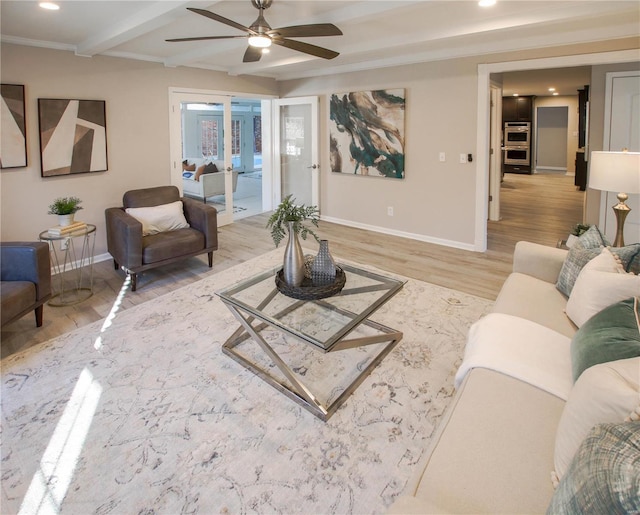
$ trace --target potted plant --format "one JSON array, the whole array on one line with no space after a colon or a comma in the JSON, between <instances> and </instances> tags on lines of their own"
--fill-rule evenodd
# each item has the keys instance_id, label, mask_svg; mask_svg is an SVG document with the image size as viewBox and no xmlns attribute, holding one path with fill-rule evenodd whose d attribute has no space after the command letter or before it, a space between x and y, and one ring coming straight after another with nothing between
<instances>
[{"instance_id":1,"label":"potted plant","mask_svg":"<svg viewBox=\"0 0 640 515\"><path fill-rule=\"evenodd\" d=\"M83 201L77 197L60 197L55 199L51 205L50 203L48 214L53 214L58 216L59 224L61 226L65 226L70 225L73 221L75 213L82 208L79 204Z\"/></svg>"},{"instance_id":2,"label":"potted plant","mask_svg":"<svg viewBox=\"0 0 640 515\"><path fill-rule=\"evenodd\" d=\"M305 240L310 233L318 242L319 238L313 229L304 223L307 219L313 226L318 227L319 212L316 206L295 205L295 199L291 194L285 197L270 217L266 225L271 231L272 238L277 248L288 232L289 237L284 256L283 269L284 282L292 286L300 286L304 278L304 255L298 238L298 234Z\"/></svg>"}]
</instances>

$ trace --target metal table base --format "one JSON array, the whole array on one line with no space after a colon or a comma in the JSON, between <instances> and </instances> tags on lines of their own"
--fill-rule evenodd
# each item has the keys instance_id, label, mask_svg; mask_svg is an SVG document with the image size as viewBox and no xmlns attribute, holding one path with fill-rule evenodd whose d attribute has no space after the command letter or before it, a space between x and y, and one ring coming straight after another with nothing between
<instances>
[{"instance_id":1,"label":"metal table base","mask_svg":"<svg viewBox=\"0 0 640 515\"><path fill-rule=\"evenodd\" d=\"M223 300L223 301L241 325L228 339L222 346L223 352L278 390L322 420L327 421L371 372L397 344L402 339L403 333L367 319L360 323L383 333L375 335L355 338L344 337L330 350L332 352L379 343L388 342L375 356L369 363L334 401L327 405L323 404L312 391L310 387L301 382L292 370L260 334L262 330L270 326L290 337L295 337L286 333L277 327L265 322L256 321L255 317L243 314L241 309ZM246 358L234 348L247 339L251 339L259 345L261 349L281 372L291 384L291 387L257 364Z\"/></svg>"}]
</instances>

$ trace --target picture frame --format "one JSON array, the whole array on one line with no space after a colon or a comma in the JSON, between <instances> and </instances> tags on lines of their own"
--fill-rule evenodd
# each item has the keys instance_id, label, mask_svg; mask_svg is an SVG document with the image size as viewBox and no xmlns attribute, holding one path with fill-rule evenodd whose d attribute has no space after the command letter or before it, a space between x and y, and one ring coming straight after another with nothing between
<instances>
[{"instance_id":1,"label":"picture frame","mask_svg":"<svg viewBox=\"0 0 640 515\"><path fill-rule=\"evenodd\" d=\"M106 102L102 100L54 99L40 99L38 101L38 112L42 177L47 177L108 171L107 152Z\"/></svg>"},{"instance_id":2,"label":"picture frame","mask_svg":"<svg viewBox=\"0 0 640 515\"><path fill-rule=\"evenodd\" d=\"M12 84L0 84L1 107L2 113L1 117L0 140L0 168L4 169L11 168L27 167L27 150L25 96L25 89L24 85Z\"/></svg>"},{"instance_id":3,"label":"picture frame","mask_svg":"<svg viewBox=\"0 0 640 515\"><path fill-rule=\"evenodd\" d=\"M331 171L335 173L401 179L405 178L405 88L377 90L332 94L329 100L329 134Z\"/></svg>"}]
</instances>

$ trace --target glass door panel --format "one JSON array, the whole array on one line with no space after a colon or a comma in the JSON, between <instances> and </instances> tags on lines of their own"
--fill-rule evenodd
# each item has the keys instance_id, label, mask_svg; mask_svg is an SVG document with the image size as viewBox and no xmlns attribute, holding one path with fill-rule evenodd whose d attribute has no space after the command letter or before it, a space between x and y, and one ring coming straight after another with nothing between
<instances>
[{"instance_id":1,"label":"glass door panel","mask_svg":"<svg viewBox=\"0 0 640 515\"><path fill-rule=\"evenodd\" d=\"M180 188L184 196L197 199L213 206L218 210L218 226L233 222L233 185L231 145L231 98L211 95L179 92L172 94L171 131L171 151L174 170L172 174L172 182ZM211 163L216 164L217 172L201 175L198 169Z\"/></svg>"},{"instance_id":2,"label":"glass door panel","mask_svg":"<svg viewBox=\"0 0 640 515\"><path fill-rule=\"evenodd\" d=\"M276 124L276 147L280 156L275 162L276 174L279 178L280 188L278 201L290 194L295 198L297 204L319 205L318 129L317 102L317 97L307 97L295 99L283 99L275 102L277 113L274 117Z\"/></svg>"}]
</instances>

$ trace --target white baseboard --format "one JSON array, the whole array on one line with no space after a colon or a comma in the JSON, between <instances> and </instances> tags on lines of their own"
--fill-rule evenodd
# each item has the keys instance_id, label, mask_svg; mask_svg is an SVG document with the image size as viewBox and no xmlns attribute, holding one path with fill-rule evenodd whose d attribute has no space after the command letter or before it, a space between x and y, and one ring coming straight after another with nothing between
<instances>
[{"instance_id":1,"label":"white baseboard","mask_svg":"<svg viewBox=\"0 0 640 515\"><path fill-rule=\"evenodd\" d=\"M93 258L93 264L113 259L109 253L104 253ZM71 263L67 263L67 271L79 268L80 262L78 261ZM56 275L55 267L52 266L51 271L51 276ZM88 264L86 262L85 266Z\"/></svg>"},{"instance_id":2,"label":"white baseboard","mask_svg":"<svg viewBox=\"0 0 640 515\"><path fill-rule=\"evenodd\" d=\"M562 172L566 172L568 168L564 167L540 166L539 164L536 168L536 171L541 170L555 171Z\"/></svg>"},{"instance_id":3,"label":"white baseboard","mask_svg":"<svg viewBox=\"0 0 640 515\"><path fill-rule=\"evenodd\" d=\"M321 220L342 225L371 231L415 240L469 251L477 251L473 244L467 244L457 241L443 239L430 237L423 235L390 229L331 217L325 216L320 216Z\"/></svg>"}]
</instances>

